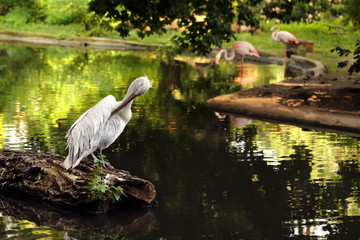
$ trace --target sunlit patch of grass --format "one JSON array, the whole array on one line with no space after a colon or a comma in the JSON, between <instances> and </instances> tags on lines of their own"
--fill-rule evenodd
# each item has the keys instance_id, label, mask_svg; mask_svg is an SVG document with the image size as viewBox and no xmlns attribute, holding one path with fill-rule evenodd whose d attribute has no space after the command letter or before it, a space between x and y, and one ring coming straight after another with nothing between
<instances>
[{"instance_id":1,"label":"sunlit patch of grass","mask_svg":"<svg viewBox=\"0 0 360 240\"><path fill-rule=\"evenodd\" d=\"M60 34L64 34L68 36L74 35L76 36L82 30L82 26L81 24L59 25L50 25L42 23L31 23L20 26L16 26L16 27L11 24L0 22L0 29L2 30L17 31L21 31L39 33L45 33L57 35Z\"/></svg>"}]
</instances>

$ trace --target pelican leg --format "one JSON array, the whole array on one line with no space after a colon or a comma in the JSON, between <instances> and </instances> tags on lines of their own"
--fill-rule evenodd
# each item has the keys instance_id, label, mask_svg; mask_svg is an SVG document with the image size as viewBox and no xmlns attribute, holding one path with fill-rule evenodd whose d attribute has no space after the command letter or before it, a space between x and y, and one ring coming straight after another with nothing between
<instances>
[{"instance_id":1,"label":"pelican leg","mask_svg":"<svg viewBox=\"0 0 360 240\"><path fill-rule=\"evenodd\" d=\"M101 159L106 166L113 166L109 163L111 162L109 162L105 159L104 158L102 154L102 150L100 148L99 151L99 155Z\"/></svg>"},{"instance_id":2,"label":"pelican leg","mask_svg":"<svg viewBox=\"0 0 360 240\"><path fill-rule=\"evenodd\" d=\"M103 155L102 154L102 150L99 149L99 154L98 154L103 161L105 161Z\"/></svg>"},{"instance_id":3,"label":"pelican leg","mask_svg":"<svg viewBox=\"0 0 360 240\"><path fill-rule=\"evenodd\" d=\"M93 156L94 163L96 163L100 160L93 154L95 153L91 153L92 158Z\"/></svg>"}]
</instances>

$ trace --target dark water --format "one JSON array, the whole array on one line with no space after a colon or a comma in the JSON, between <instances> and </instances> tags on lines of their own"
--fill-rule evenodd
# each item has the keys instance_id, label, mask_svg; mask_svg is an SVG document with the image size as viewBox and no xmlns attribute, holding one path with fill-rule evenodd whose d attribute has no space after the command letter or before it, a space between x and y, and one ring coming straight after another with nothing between
<instances>
[{"instance_id":1,"label":"dark water","mask_svg":"<svg viewBox=\"0 0 360 240\"><path fill-rule=\"evenodd\" d=\"M359 143L356 139L331 133L311 131L283 124L275 124L232 116L223 116L208 109L202 104L205 100L215 96L239 90L239 64L222 62L219 67L195 68L183 63L166 64L152 58L146 53L78 51L61 48L36 48L8 45L0 45L0 121L0 148L61 154L66 155L64 135L73 122L85 111L109 93L119 99L123 97L131 81L140 76L147 75L155 87L145 95L137 98L133 104L133 117L119 139L104 153L115 167L128 170L134 175L150 180L156 187L159 206L156 210L150 209L120 210L101 215L93 216L61 210L37 201L0 194L0 238L27 239L270 239L360 239L360 196ZM281 65L255 65L247 62L243 82L243 88L280 81L283 74Z\"/></svg>"}]
</instances>

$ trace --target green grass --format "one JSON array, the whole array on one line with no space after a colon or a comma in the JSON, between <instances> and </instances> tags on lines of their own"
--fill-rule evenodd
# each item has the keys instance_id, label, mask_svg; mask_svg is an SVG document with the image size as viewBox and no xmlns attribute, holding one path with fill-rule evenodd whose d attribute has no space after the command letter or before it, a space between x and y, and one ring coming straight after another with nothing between
<instances>
[{"instance_id":1,"label":"green grass","mask_svg":"<svg viewBox=\"0 0 360 240\"><path fill-rule=\"evenodd\" d=\"M81 24L57 25L52 25L41 23L31 23L24 25L19 26L15 26L11 24L0 22L0 28L1 30L30 32L52 34L56 36L62 36L60 37L71 36L89 36L89 32L85 31ZM132 41L136 41L148 44L169 44L171 37L175 35L177 31L168 31L167 33L160 35L156 34L142 39L139 38L135 32L131 32L129 36L125 38L121 38L118 32L112 31L114 32L103 32L105 33L99 37L103 37L113 39L123 39Z\"/></svg>"},{"instance_id":2,"label":"green grass","mask_svg":"<svg viewBox=\"0 0 360 240\"><path fill-rule=\"evenodd\" d=\"M42 23L30 23L25 25L15 26L11 24L0 22L0 30L19 31L31 32L40 33L44 33L58 35L62 35L64 34L68 36L74 35L78 35L82 30L82 28L81 24L61 25L50 25Z\"/></svg>"},{"instance_id":3,"label":"green grass","mask_svg":"<svg viewBox=\"0 0 360 240\"><path fill-rule=\"evenodd\" d=\"M337 69L337 62L342 61L336 53L331 53L330 50L338 46L344 47L353 50L355 46L356 40L360 39L360 31L355 31L351 25L341 25L337 20L333 20L329 23L323 21L310 24L304 23L277 24L281 30L285 30L291 32L296 38L314 42L314 53L306 53L307 57L321 61L328 69L332 73L346 73L346 69ZM60 38L67 36L89 36L89 32L84 31L82 24L58 25L49 25L42 23L33 23L20 26L14 26L4 23L0 23L0 29L5 30L21 31L53 34ZM276 22L262 23L262 32L259 34L242 33L236 34L236 39L228 43L224 43L223 46L231 46L237 40L242 40L250 42L259 50L263 50L275 56L282 57L284 47L282 43L273 41L270 36L270 29ZM136 41L149 44L170 44L172 36L180 33L173 30L161 35L154 35L140 39L135 32L131 32L129 37L123 38L126 40ZM330 30L326 24L334 26L340 26L346 29L346 34L343 35L329 34ZM106 32L101 37L116 39L122 39L117 32ZM351 61L351 56L346 58Z\"/></svg>"}]
</instances>

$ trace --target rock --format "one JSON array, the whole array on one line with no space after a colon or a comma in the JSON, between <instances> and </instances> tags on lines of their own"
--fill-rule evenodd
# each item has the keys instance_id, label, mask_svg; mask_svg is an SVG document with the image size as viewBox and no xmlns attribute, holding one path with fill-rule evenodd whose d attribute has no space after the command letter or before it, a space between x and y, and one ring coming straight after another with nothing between
<instances>
[{"instance_id":1,"label":"rock","mask_svg":"<svg viewBox=\"0 0 360 240\"><path fill-rule=\"evenodd\" d=\"M314 60L301 56L296 55L292 55L290 63L288 65L293 68L298 69L303 72L305 76L313 77L317 77L325 73L325 67L321 62Z\"/></svg>"}]
</instances>

